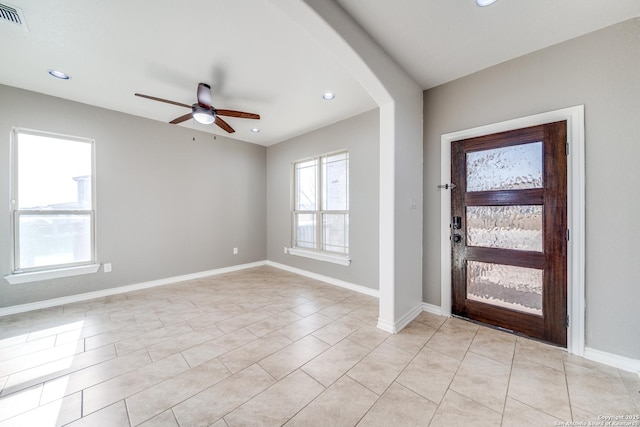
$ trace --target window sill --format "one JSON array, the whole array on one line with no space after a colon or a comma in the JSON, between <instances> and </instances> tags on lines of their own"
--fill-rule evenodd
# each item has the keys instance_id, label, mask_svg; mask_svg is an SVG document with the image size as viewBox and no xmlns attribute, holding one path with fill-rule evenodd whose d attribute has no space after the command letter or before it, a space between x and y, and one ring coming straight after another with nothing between
<instances>
[{"instance_id":1,"label":"window sill","mask_svg":"<svg viewBox=\"0 0 640 427\"><path fill-rule=\"evenodd\" d=\"M320 252L296 248L288 248L287 252L291 255L299 256L313 259L337 264L345 266L350 266L351 259L347 256L343 256L335 254L331 254Z\"/></svg>"},{"instance_id":2,"label":"window sill","mask_svg":"<svg viewBox=\"0 0 640 427\"><path fill-rule=\"evenodd\" d=\"M100 267L100 264L92 264L81 266L33 272L20 273L4 276L5 280L11 284L20 284L66 277L96 273Z\"/></svg>"}]
</instances>

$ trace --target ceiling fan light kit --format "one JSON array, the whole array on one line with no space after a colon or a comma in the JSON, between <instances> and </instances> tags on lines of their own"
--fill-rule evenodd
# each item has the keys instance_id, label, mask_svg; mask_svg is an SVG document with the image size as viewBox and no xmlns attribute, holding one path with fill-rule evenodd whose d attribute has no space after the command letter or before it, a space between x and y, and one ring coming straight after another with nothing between
<instances>
[{"instance_id":1,"label":"ceiling fan light kit","mask_svg":"<svg viewBox=\"0 0 640 427\"><path fill-rule=\"evenodd\" d=\"M201 106L198 104L193 104L192 109L192 114L194 119L198 122L202 124L212 124L215 120L215 115L211 110Z\"/></svg>"},{"instance_id":2,"label":"ceiling fan light kit","mask_svg":"<svg viewBox=\"0 0 640 427\"><path fill-rule=\"evenodd\" d=\"M225 116L250 119L260 119L260 115L252 113L244 112L235 110L219 109L212 107L211 96L211 89L209 85L205 83L199 83L197 90L197 104L189 105L178 102L152 96L136 93L135 96L137 96L182 107L191 108L192 111L169 122L172 124L178 124L183 122L192 118L198 122L204 124L215 124L229 133L233 133L236 131L226 122L219 116Z\"/></svg>"}]
</instances>

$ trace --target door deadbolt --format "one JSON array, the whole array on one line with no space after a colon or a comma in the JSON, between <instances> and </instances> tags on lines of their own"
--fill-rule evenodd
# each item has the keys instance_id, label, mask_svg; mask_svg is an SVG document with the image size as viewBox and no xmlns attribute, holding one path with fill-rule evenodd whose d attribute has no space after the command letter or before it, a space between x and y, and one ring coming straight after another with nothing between
<instances>
[{"instance_id":1,"label":"door deadbolt","mask_svg":"<svg viewBox=\"0 0 640 427\"><path fill-rule=\"evenodd\" d=\"M453 242L456 243L460 243L462 240L462 236L459 234L455 233L454 235L453 233Z\"/></svg>"},{"instance_id":2,"label":"door deadbolt","mask_svg":"<svg viewBox=\"0 0 640 427\"><path fill-rule=\"evenodd\" d=\"M459 216L453 216L452 221L452 228L455 229L460 229L462 228L461 217Z\"/></svg>"}]
</instances>

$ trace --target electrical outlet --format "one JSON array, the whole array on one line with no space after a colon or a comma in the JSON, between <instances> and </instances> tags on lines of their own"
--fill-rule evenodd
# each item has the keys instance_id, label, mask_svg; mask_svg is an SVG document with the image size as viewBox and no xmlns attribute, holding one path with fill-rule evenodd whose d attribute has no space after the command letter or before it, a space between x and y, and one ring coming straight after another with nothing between
<instances>
[{"instance_id":1,"label":"electrical outlet","mask_svg":"<svg viewBox=\"0 0 640 427\"><path fill-rule=\"evenodd\" d=\"M234 256L236 254L238 254L238 248L236 247L237 248L233 248L233 252Z\"/></svg>"},{"instance_id":2,"label":"electrical outlet","mask_svg":"<svg viewBox=\"0 0 640 427\"><path fill-rule=\"evenodd\" d=\"M288 252L288 248L286 247L284 247L284 253L287 254Z\"/></svg>"},{"instance_id":3,"label":"electrical outlet","mask_svg":"<svg viewBox=\"0 0 640 427\"><path fill-rule=\"evenodd\" d=\"M110 263L107 263L103 264L103 271L106 273L108 273L112 271L112 264Z\"/></svg>"}]
</instances>

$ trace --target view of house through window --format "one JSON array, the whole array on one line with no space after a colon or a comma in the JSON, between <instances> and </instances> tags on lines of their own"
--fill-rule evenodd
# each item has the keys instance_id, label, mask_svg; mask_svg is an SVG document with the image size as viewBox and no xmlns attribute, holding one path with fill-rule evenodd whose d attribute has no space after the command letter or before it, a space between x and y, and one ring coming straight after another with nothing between
<instances>
[{"instance_id":1,"label":"view of house through window","mask_svg":"<svg viewBox=\"0 0 640 427\"><path fill-rule=\"evenodd\" d=\"M87 264L94 262L94 213L92 189L93 185L93 140L15 129L13 137L13 177L12 220L14 247L13 273Z\"/></svg>"},{"instance_id":2,"label":"view of house through window","mask_svg":"<svg viewBox=\"0 0 640 427\"><path fill-rule=\"evenodd\" d=\"M294 238L293 246L297 248L304 248L347 255L349 251L349 156L347 151L319 156L294 163L294 188L293 228Z\"/></svg>"}]
</instances>

